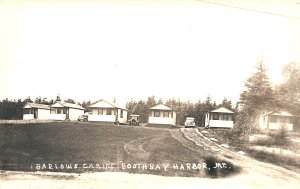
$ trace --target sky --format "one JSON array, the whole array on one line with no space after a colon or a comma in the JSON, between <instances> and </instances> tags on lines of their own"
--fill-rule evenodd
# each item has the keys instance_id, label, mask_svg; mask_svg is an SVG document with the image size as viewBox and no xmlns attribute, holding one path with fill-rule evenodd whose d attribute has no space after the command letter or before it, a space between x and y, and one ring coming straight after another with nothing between
<instances>
[{"instance_id":1,"label":"sky","mask_svg":"<svg viewBox=\"0 0 300 189\"><path fill-rule=\"evenodd\" d=\"M116 99L117 103L122 104L131 99L138 100L144 100L153 95L164 100L171 98L194 102L200 100L204 101L209 94L216 102L221 102L224 97L237 103L239 96L244 89L244 81L255 72L255 64L262 57L268 69L269 77L274 85L283 81L281 74L282 66L290 62L300 62L300 2L296 0L266 0L262 2L257 0L247 1L228 0L186 1L175 0L155 1L146 0L136 1L111 1L83 0L70 1L66 0L19 0L0 0L0 99L24 99L29 96L33 99L39 96L53 99L59 94L62 99L71 98L77 101L105 99L110 100Z\"/></svg>"}]
</instances>

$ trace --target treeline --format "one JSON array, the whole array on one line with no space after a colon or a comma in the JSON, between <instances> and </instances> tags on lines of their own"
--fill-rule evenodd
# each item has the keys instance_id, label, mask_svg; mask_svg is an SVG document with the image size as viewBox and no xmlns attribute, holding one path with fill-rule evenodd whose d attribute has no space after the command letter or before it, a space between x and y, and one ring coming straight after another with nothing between
<instances>
[{"instance_id":1,"label":"treeline","mask_svg":"<svg viewBox=\"0 0 300 189\"><path fill-rule=\"evenodd\" d=\"M133 114L140 114L140 121L145 123L148 122L149 111L151 107L157 104L164 104L176 111L177 115L177 124L183 124L186 117L194 117L197 125L201 125L204 121L204 113L219 107L225 107L229 109L234 111L231 101L224 98L222 103L218 104L214 101L208 96L205 101L201 102L200 100L196 103L192 103L188 101L182 101L179 99L170 99L164 102L162 99L156 100L155 96L151 96L146 100L138 100L140 101L131 100L125 104L128 111L128 115ZM45 104L49 105L61 100L58 95L55 100L47 100L47 98L38 97L34 101L29 97L22 101L21 99L15 100L9 100L7 99L0 101L0 119L22 119L22 113L24 105L28 102L32 102L40 104ZM87 110L89 105L91 105L91 101L84 101L81 103L76 102ZM76 103L74 100L70 98L62 101L66 102L71 103Z\"/></svg>"},{"instance_id":2,"label":"treeline","mask_svg":"<svg viewBox=\"0 0 300 189\"><path fill-rule=\"evenodd\" d=\"M24 101L20 100L22 99L14 100L5 99L0 101L0 119L21 119L23 114L22 109L26 103L25 99Z\"/></svg>"},{"instance_id":3,"label":"treeline","mask_svg":"<svg viewBox=\"0 0 300 189\"><path fill-rule=\"evenodd\" d=\"M156 100L154 96L150 96L146 101L142 100L137 101L131 100L131 101L127 103L126 107L128 110L128 114L139 114L140 116L140 121L145 123L148 122L150 108L155 105L158 104L164 104L169 107L173 109L176 113L177 115L176 120L177 124L183 124L185 120L186 117L194 117L197 125L201 126L204 122L204 114L209 111L215 109L219 107L225 107L233 111L234 111L231 100L227 100L225 97L222 102L223 103L217 104L214 100L213 102L210 96L207 97L205 101L201 102L201 100L200 100L196 103L192 103L188 101L182 101L179 99L170 99L164 102L163 101L162 99Z\"/></svg>"}]
</instances>

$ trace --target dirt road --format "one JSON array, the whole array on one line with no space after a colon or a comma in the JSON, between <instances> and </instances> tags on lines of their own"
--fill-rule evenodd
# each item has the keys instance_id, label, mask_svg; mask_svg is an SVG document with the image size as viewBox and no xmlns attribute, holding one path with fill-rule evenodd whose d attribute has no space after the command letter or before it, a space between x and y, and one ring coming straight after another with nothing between
<instances>
[{"instance_id":1,"label":"dirt road","mask_svg":"<svg viewBox=\"0 0 300 189\"><path fill-rule=\"evenodd\" d=\"M236 152L231 151L219 145L207 138L201 133L196 129L181 129L181 133L182 132L186 138L194 142L194 144L202 148L207 151L211 151L221 158L228 160L241 167L244 175L256 175L254 180L259 180L262 178L273 180L278 182L282 181L283 182L294 182L292 181L298 182L300 187L300 175L297 173L278 166L258 161L245 155L242 155Z\"/></svg>"}]
</instances>

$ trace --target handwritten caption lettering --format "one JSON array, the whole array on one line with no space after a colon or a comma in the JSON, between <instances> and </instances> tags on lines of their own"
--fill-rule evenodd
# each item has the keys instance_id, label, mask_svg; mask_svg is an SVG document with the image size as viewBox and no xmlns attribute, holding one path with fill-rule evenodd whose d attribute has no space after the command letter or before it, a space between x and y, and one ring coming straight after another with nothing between
<instances>
[{"instance_id":1,"label":"handwritten caption lettering","mask_svg":"<svg viewBox=\"0 0 300 189\"><path fill-rule=\"evenodd\" d=\"M122 162L116 163L83 163L79 164L75 163L55 164L47 163L37 164L31 165L31 170L41 171L42 170L47 170L51 171L58 170L73 170L77 169L90 170L105 170L103 171L116 170L128 171L131 170L152 170L156 171L163 170L163 171L176 170L184 171L185 170L194 170L209 169L207 170L214 169L232 169L226 163L222 162L217 162L213 165L208 166L205 162L199 163L184 163L186 164L180 163L163 164L147 163L127 163L120 161Z\"/></svg>"}]
</instances>

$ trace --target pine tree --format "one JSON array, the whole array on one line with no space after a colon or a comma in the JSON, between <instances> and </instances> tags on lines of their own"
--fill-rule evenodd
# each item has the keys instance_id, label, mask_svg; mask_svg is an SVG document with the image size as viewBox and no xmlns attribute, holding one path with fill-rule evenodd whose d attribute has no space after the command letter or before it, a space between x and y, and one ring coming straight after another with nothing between
<instances>
[{"instance_id":1,"label":"pine tree","mask_svg":"<svg viewBox=\"0 0 300 189\"><path fill-rule=\"evenodd\" d=\"M28 103L32 103L33 102L30 97L31 96L27 97L28 98L24 99L23 103L25 104Z\"/></svg>"},{"instance_id":2,"label":"pine tree","mask_svg":"<svg viewBox=\"0 0 300 189\"><path fill-rule=\"evenodd\" d=\"M231 100L227 100L227 99L225 96L222 102L219 106L220 107L224 107L228 109L233 111L232 104Z\"/></svg>"},{"instance_id":3,"label":"pine tree","mask_svg":"<svg viewBox=\"0 0 300 189\"><path fill-rule=\"evenodd\" d=\"M151 96L149 97L148 98L148 99L146 103L147 103L148 108L150 108L155 105L156 105L157 101L156 103L155 96Z\"/></svg>"},{"instance_id":4,"label":"pine tree","mask_svg":"<svg viewBox=\"0 0 300 189\"><path fill-rule=\"evenodd\" d=\"M258 119L260 114L271 109L273 105L274 100L273 95L273 91L269 79L267 75L267 70L262 60L260 60L256 67L257 70L245 83L246 90L242 92L240 96L240 100L243 105L241 112L237 115L237 125L242 127L247 130L245 133L249 134L253 132L253 129L258 126Z\"/></svg>"},{"instance_id":5,"label":"pine tree","mask_svg":"<svg viewBox=\"0 0 300 189\"><path fill-rule=\"evenodd\" d=\"M39 98L38 96L35 100L35 103L41 104L42 103L42 99L40 95Z\"/></svg>"}]
</instances>

